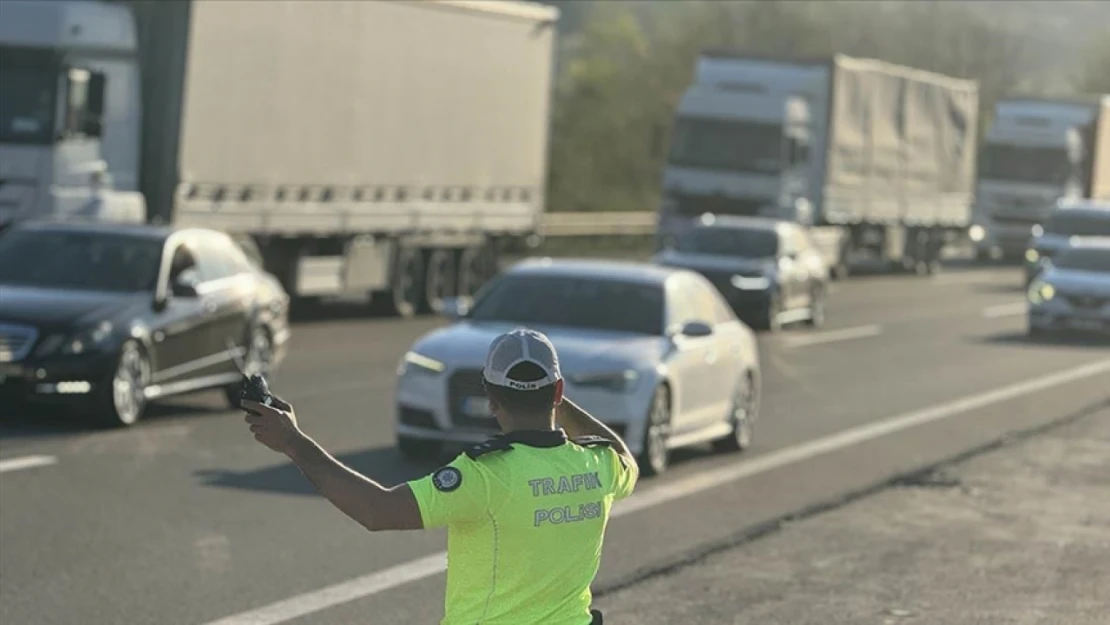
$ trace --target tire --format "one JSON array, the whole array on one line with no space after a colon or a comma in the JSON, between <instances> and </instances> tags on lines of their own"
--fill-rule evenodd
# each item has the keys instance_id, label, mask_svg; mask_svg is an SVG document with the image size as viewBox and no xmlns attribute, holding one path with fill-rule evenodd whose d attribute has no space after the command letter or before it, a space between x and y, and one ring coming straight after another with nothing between
<instances>
[{"instance_id":1,"label":"tire","mask_svg":"<svg viewBox=\"0 0 1110 625\"><path fill-rule=\"evenodd\" d=\"M649 477L662 474L667 470L669 463L669 450L667 446L670 437L671 419L671 399L668 387L661 385L655 391L645 427L641 454L638 460L641 473Z\"/></svg>"},{"instance_id":2,"label":"tire","mask_svg":"<svg viewBox=\"0 0 1110 625\"><path fill-rule=\"evenodd\" d=\"M779 319L782 310L781 295L777 292L772 292L768 299L764 309L758 317L755 324L756 328L762 330L773 333L781 330L782 325Z\"/></svg>"},{"instance_id":3,"label":"tire","mask_svg":"<svg viewBox=\"0 0 1110 625\"><path fill-rule=\"evenodd\" d=\"M151 380L151 363L146 353L136 341L129 340L122 345L116 363L116 368L96 410L98 420L107 427L131 427L141 419L146 408L147 402L144 392Z\"/></svg>"},{"instance_id":4,"label":"tire","mask_svg":"<svg viewBox=\"0 0 1110 625\"><path fill-rule=\"evenodd\" d=\"M399 435L397 443L398 450L406 458L413 461L426 461L438 458L442 450L442 444L436 441L400 436Z\"/></svg>"},{"instance_id":5,"label":"tire","mask_svg":"<svg viewBox=\"0 0 1110 625\"><path fill-rule=\"evenodd\" d=\"M728 418L733 429L728 436L712 441L711 445L714 451L721 453L742 451L750 447L752 441L754 424L758 417L760 396L759 385L756 377L750 372L746 372L737 383L733 396Z\"/></svg>"},{"instance_id":6,"label":"tire","mask_svg":"<svg viewBox=\"0 0 1110 625\"><path fill-rule=\"evenodd\" d=\"M394 272L389 289L376 294L371 304L376 311L387 315L405 318L413 317L420 308L424 297L424 281L425 275L423 255L419 249L403 246L398 248L394 264Z\"/></svg>"},{"instance_id":7,"label":"tire","mask_svg":"<svg viewBox=\"0 0 1110 625\"><path fill-rule=\"evenodd\" d=\"M482 248L471 247L460 251L457 266L457 283L456 292L462 297L472 297L484 283L484 274L482 254Z\"/></svg>"},{"instance_id":8,"label":"tire","mask_svg":"<svg viewBox=\"0 0 1110 625\"><path fill-rule=\"evenodd\" d=\"M825 309L827 296L824 288L815 285L811 293L810 302L810 316L806 321L806 325L816 328L823 326L825 322Z\"/></svg>"},{"instance_id":9,"label":"tire","mask_svg":"<svg viewBox=\"0 0 1110 625\"><path fill-rule=\"evenodd\" d=\"M428 256L426 263L426 272L424 282L424 296L421 303L421 312L438 312L442 310L444 299L455 295L457 284L457 269L455 255L451 250L435 249Z\"/></svg>"},{"instance_id":10,"label":"tire","mask_svg":"<svg viewBox=\"0 0 1110 625\"><path fill-rule=\"evenodd\" d=\"M256 326L251 329L246 346L247 351L243 358L244 372L248 376L257 373L267 375L272 371L273 348L271 336L267 329L261 326ZM231 409L238 409L240 405L240 396L242 388L242 380L224 387L225 398Z\"/></svg>"}]
</instances>

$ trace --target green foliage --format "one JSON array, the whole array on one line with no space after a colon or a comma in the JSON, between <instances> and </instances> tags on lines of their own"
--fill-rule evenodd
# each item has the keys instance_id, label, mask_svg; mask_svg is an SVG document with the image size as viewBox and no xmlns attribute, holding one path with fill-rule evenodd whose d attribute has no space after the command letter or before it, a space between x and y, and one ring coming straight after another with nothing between
<instances>
[{"instance_id":1,"label":"green foliage","mask_svg":"<svg viewBox=\"0 0 1110 625\"><path fill-rule=\"evenodd\" d=\"M563 10L561 58L552 130L549 208L553 210L584 211L655 210L666 146L675 107L689 83L698 54L705 48L727 48L751 54L798 57L826 56L837 53L875 58L980 81L984 112L996 98L1019 85L1022 50L1018 41L964 10L957 3L852 1L726 2L719 0L660 0L653 2L551 2Z\"/></svg>"}]
</instances>

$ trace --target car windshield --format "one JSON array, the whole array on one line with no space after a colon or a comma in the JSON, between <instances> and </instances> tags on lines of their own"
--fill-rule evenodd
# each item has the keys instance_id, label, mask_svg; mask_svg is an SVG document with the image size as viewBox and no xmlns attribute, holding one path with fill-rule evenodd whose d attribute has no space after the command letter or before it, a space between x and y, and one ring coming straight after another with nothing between
<instances>
[{"instance_id":1,"label":"car windshield","mask_svg":"<svg viewBox=\"0 0 1110 625\"><path fill-rule=\"evenodd\" d=\"M1045 225L1043 230L1047 233L1071 236L1110 236L1110 210L1103 213L1086 213L1065 211L1053 214Z\"/></svg>"},{"instance_id":2,"label":"car windshield","mask_svg":"<svg viewBox=\"0 0 1110 625\"><path fill-rule=\"evenodd\" d=\"M56 231L17 230L8 232L0 238L0 284L5 285L55 289L124 292L153 291L158 274L162 251L162 242L156 239L115 233Z\"/></svg>"},{"instance_id":3,"label":"car windshield","mask_svg":"<svg viewBox=\"0 0 1110 625\"><path fill-rule=\"evenodd\" d=\"M1053 263L1057 268L1070 270L1106 273L1110 273L1110 248L1069 248L1059 255Z\"/></svg>"},{"instance_id":4,"label":"car windshield","mask_svg":"<svg viewBox=\"0 0 1110 625\"><path fill-rule=\"evenodd\" d=\"M987 144L983 150L981 172L981 178L987 180L1010 181L1049 184L1060 184L1066 181L1072 166L1065 148L1043 147L1028 147L999 144Z\"/></svg>"},{"instance_id":5,"label":"car windshield","mask_svg":"<svg viewBox=\"0 0 1110 625\"><path fill-rule=\"evenodd\" d=\"M664 294L662 286L574 276L520 275L508 275L497 281L475 304L469 318L478 321L496 321L538 326L560 326L651 335L662 335L664 327Z\"/></svg>"},{"instance_id":6,"label":"car windshield","mask_svg":"<svg viewBox=\"0 0 1110 625\"><path fill-rule=\"evenodd\" d=\"M729 171L774 174L780 172L783 132L781 125L715 119L683 117L676 121L668 162L675 166Z\"/></svg>"},{"instance_id":7,"label":"car windshield","mask_svg":"<svg viewBox=\"0 0 1110 625\"><path fill-rule=\"evenodd\" d=\"M778 237L775 231L763 229L750 229L715 227L699 227L690 231L677 242L676 249L681 252L745 258L774 258L778 252Z\"/></svg>"}]
</instances>

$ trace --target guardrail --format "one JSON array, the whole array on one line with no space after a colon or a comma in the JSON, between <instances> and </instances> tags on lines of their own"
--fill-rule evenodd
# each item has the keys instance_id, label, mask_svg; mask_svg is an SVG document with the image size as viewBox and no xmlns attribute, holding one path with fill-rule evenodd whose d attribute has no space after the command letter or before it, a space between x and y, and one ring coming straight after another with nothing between
<instances>
[{"instance_id":1,"label":"guardrail","mask_svg":"<svg viewBox=\"0 0 1110 625\"><path fill-rule=\"evenodd\" d=\"M656 231L657 215L653 212L556 212L552 213L544 213L541 219L540 234L546 237L579 236L651 235Z\"/></svg>"}]
</instances>

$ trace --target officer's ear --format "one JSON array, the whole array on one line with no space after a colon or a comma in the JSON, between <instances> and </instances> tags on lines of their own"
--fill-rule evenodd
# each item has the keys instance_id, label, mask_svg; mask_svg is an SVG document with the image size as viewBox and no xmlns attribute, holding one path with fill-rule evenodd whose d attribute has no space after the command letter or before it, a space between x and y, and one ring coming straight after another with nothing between
<instances>
[{"instance_id":1,"label":"officer's ear","mask_svg":"<svg viewBox=\"0 0 1110 625\"><path fill-rule=\"evenodd\" d=\"M557 379L554 385L554 390L553 405L557 406L561 404L563 400L564 387L564 383L562 379Z\"/></svg>"}]
</instances>

